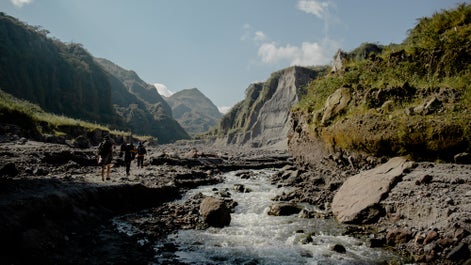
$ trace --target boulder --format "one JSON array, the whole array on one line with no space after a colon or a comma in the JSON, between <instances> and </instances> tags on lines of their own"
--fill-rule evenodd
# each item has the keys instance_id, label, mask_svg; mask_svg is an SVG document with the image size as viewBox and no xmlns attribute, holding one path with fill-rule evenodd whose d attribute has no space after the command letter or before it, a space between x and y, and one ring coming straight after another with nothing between
<instances>
[{"instance_id":1,"label":"boulder","mask_svg":"<svg viewBox=\"0 0 471 265\"><path fill-rule=\"evenodd\" d=\"M231 223L230 209L226 205L223 200L217 198L211 197L206 197L201 201L199 212L202 217L204 222L208 225L214 227L222 227L227 226Z\"/></svg>"},{"instance_id":2,"label":"boulder","mask_svg":"<svg viewBox=\"0 0 471 265\"><path fill-rule=\"evenodd\" d=\"M14 163L8 163L0 167L0 177L6 176L13 177L17 176L19 173L19 171Z\"/></svg>"},{"instance_id":3,"label":"boulder","mask_svg":"<svg viewBox=\"0 0 471 265\"><path fill-rule=\"evenodd\" d=\"M323 114L321 122L322 124L326 124L327 123L333 118L343 111L347 106L351 99L351 95L350 90L349 88L344 87L339 89L338 89L332 94L327 98L323 111Z\"/></svg>"},{"instance_id":4,"label":"boulder","mask_svg":"<svg viewBox=\"0 0 471 265\"><path fill-rule=\"evenodd\" d=\"M412 167L413 163L401 157L396 157L391 159L386 163L370 170L362 172L347 179L340 188L334 197L332 205L332 211L337 220L344 223L350 223L361 224L374 222L382 214L382 210L379 205L380 201L385 198L394 185L400 180L404 171Z\"/></svg>"},{"instance_id":5,"label":"boulder","mask_svg":"<svg viewBox=\"0 0 471 265\"><path fill-rule=\"evenodd\" d=\"M270 206L270 208L268 212L268 215L277 216L287 216L300 213L301 209L296 205L292 203L286 202L279 202L281 203L276 203Z\"/></svg>"}]
</instances>

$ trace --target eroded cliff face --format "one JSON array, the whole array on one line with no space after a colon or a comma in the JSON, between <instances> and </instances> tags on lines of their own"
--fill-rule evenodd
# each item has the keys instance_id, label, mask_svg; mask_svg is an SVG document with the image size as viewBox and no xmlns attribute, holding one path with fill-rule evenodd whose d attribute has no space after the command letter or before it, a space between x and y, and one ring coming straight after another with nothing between
<instances>
[{"instance_id":1,"label":"eroded cliff face","mask_svg":"<svg viewBox=\"0 0 471 265\"><path fill-rule=\"evenodd\" d=\"M289 117L292 106L297 103L300 97L304 93L303 88L320 73L320 70L314 70L309 68L299 67L295 66L273 73L267 81L262 83L251 84L246 91L246 99L238 104L227 114L222 119L218 129L218 135L220 136L216 142L222 145L234 145L254 147L262 147L280 149L287 149L287 138L288 132L291 126Z\"/></svg>"}]
</instances>

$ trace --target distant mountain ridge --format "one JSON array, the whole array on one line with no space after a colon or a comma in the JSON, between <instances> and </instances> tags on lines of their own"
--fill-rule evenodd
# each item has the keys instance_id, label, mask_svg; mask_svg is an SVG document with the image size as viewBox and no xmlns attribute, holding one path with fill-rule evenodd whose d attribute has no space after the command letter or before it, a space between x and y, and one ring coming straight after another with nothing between
<instances>
[{"instance_id":1,"label":"distant mountain ridge","mask_svg":"<svg viewBox=\"0 0 471 265\"><path fill-rule=\"evenodd\" d=\"M125 70L107 60L95 58L79 44L74 43L66 44L58 40L47 37L48 31L38 27L30 26L12 17L0 12L0 89L18 98L25 99L38 105L46 111L87 121L105 124L114 129L131 131L137 134L156 136L160 143L167 143L190 138L184 130L172 117L170 107L155 90L152 85L147 84L139 78L135 72Z\"/></svg>"},{"instance_id":2,"label":"distant mountain ridge","mask_svg":"<svg viewBox=\"0 0 471 265\"><path fill-rule=\"evenodd\" d=\"M103 58L95 58L95 61L101 65L109 74L110 83L112 84L112 103L115 110L126 122L127 124L131 125L135 132L146 132L157 136L160 142L166 143L181 139L188 139L189 135L172 117L172 110L165 100L159 95L154 86L145 82L133 71L126 70L110 61Z\"/></svg>"},{"instance_id":3,"label":"distant mountain ridge","mask_svg":"<svg viewBox=\"0 0 471 265\"><path fill-rule=\"evenodd\" d=\"M186 89L175 93L166 99L171 108L172 108L173 116L189 134L194 135L207 132L218 123L222 116L218 109L209 98L208 98L196 88Z\"/></svg>"}]
</instances>

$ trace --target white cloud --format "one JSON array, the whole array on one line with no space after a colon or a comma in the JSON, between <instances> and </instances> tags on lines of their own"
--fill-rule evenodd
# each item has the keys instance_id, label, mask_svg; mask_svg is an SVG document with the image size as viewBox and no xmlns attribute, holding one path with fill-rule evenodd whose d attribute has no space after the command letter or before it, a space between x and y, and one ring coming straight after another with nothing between
<instances>
[{"instance_id":1,"label":"white cloud","mask_svg":"<svg viewBox=\"0 0 471 265\"><path fill-rule=\"evenodd\" d=\"M313 14L321 19L325 19L327 15L327 8L329 7L329 3L327 2L322 2L315 0L300 0L297 5L298 9L309 14Z\"/></svg>"},{"instance_id":2,"label":"white cloud","mask_svg":"<svg viewBox=\"0 0 471 265\"><path fill-rule=\"evenodd\" d=\"M166 97L169 97L175 93L171 91L163 84L155 83L153 84L159 94Z\"/></svg>"},{"instance_id":3,"label":"white cloud","mask_svg":"<svg viewBox=\"0 0 471 265\"><path fill-rule=\"evenodd\" d=\"M267 37L264 32L260 31L256 31L258 32L255 32L254 40L257 41L264 41L268 38Z\"/></svg>"},{"instance_id":4,"label":"white cloud","mask_svg":"<svg viewBox=\"0 0 471 265\"><path fill-rule=\"evenodd\" d=\"M243 28L244 32L240 39L243 41L247 41L247 40L255 42L256 44L260 44L262 42L267 40L267 35L262 31L258 31L253 28L250 24L244 24Z\"/></svg>"},{"instance_id":5,"label":"white cloud","mask_svg":"<svg viewBox=\"0 0 471 265\"><path fill-rule=\"evenodd\" d=\"M30 4L34 1L32 0L11 0L11 3L15 6L19 8L24 7L22 6Z\"/></svg>"},{"instance_id":6,"label":"white cloud","mask_svg":"<svg viewBox=\"0 0 471 265\"><path fill-rule=\"evenodd\" d=\"M258 55L264 63L273 64L283 62L287 62L291 65L307 66L314 65L321 65L330 63L331 58L339 46L335 41L325 39L322 43L312 42L304 42L299 46L294 46L290 44L283 46L277 46L276 43L266 43L261 45L258 51Z\"/></svg>"}]
</instances>

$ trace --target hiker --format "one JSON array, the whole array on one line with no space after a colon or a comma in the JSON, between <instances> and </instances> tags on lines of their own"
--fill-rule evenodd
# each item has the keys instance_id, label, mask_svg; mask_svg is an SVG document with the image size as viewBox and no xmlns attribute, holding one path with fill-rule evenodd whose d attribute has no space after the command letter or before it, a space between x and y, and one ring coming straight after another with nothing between
<instances>
[{"instance_id":1,"label":"hiker","mask_svg":"<svg viewBox=\"0 0 471 265\"><path fill-rule=\"evenodd\" d=\"M138 143L137 152L137 166L143 168L144 157L147 152L145 147L144 146L142 142L140 142Z\"/></svg>"},{"instance_id":2,"label":"hiker","mask_svg":"<svg viewBox=\"0 0 471 265\"><path fill-rule=\"evenodd\" d=\"M130 169L131 161L134 160L136 154L136 150L132 142L127 142L129 143L124 143L121 145L120 152L120 157L122 157L124 153L124 161L126 168L126 175L129 176L130 174Z\"/></svg>"},{"instance_id":3,"label":"hiker","mask_svg":"<svg viewBox=\"0 0 471 265\"><path fill-rule=\"evenodd\" d=\"M98 159L98 163L101 167L101 173L102 181L105 181L104 174L105 176L105 167L106 169L106 180L110 180L110 172L111 164L113 156L113 144L109 136L110 135L105 135L104 139L103 140L100 144L98 148L98 153L97 155Z\"/></svg>"}]
</instances>

